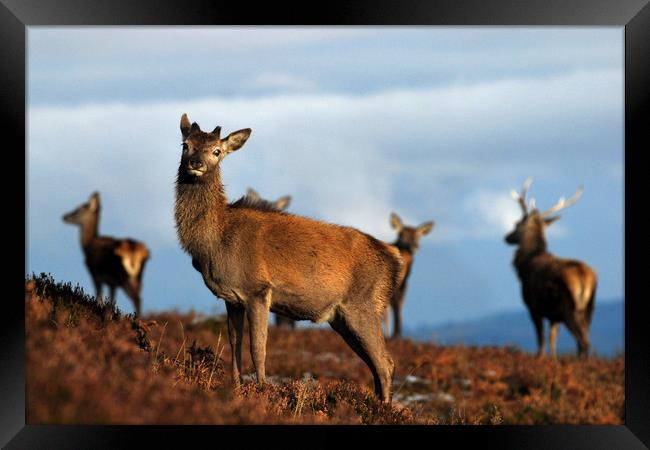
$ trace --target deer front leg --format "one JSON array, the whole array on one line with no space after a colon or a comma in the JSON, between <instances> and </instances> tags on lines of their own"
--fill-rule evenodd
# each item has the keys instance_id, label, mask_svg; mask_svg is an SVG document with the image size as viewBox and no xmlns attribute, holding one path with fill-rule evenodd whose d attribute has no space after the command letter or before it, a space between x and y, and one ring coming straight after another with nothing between
<instances>
[{"instance_id":1,"label":"deer front leg","mask_svg":"<svg viewBox=\"0 0 650 450\"><path fill-rule=\"evenodd\" d=\"M96 300L100 301L98 300L100 299L102 292L102 286L100 282L97 279L93 278L93 283L95 288L96 294Z\"/></svg>"},{"instance_id":2,"label":"deer front leg","mask_svg":"<svg viewBox=\"0 0 650 450\"><path fill-rule=\"evenodd\" d=\"M537 355L539 357L543 356L545 352L544 345L544 333L543 320L541 316L531 316L534 323L537 337L538 348Z\"/></svg>"},{"instance_id":3,"label":"deer front leg","mask_svg":"<svg viewBox=\"0 0 650 450\"><path fill-rule=\"evenodd\" d=\"M401 336L401 305L398 304L393 307L393 317L394 321L392 339L397 338Z\"/></svg>"},{"instance_id":4,"label":"deer front leg","mask_svg":"<svg viewBox=\"0 0 650 450\"><path fill-rule=\"evenodd\" d=\"M116 302L116 287L112 285L109 285L109 301L112 306L115 306Z\"/></svg>"},{"instance_id":5,"label":"deer front leg","mask_svg":"<svg viewBox=\"0 0 650 450\"><path fill-rule=\"evenodd\" d=\"M560 323L559 322L555 322L551 324L549 336L549 340L551 356L555 359L557 356L556 349L557 335Z\"/></svg>"},{"instance_id":6,"label":"deer front leg","mask_svg":"<svg viewBox=\"0 0 650 450\"><path fill-rule=\"evenodd\" d=\"M249 324L250 338L250 349L251 355L256 372L258 383L263 384L265 381L265 365L266 347L268 327L268 320L271 297L271 290L268 288L255 297L250 299L247 304L247 311Z\"/></svg>"},{"instance_id":7,"label":"deer front leg","mask_svg":"<svg viewBox=\"0 0 650 450\"><path fill-rule=\"evenodd\" d=\"M241 377L241 351L243 336L245 309L241 306L226 302L226 306L228 323L228 328L232 359L232 367L231 372L233 385L235 389L239 389L242 380Z\"/></svg>"},{"instance_id":8,"label":"deer front leg","mask_svg":"<svg viewBox=\"0 0 650 450\"><path fill-rule=\"evenodd\" d=\"M395 297L392 302L393 324L393 332L391 338L392 339L396 338L401 336L402 332L402 323L401 310L403 303L405 291L405 286L403 285L395 295Z\"/></svg>"},{"instance_id":9,"label":"deer front leg","mask_svg":"<svg viewBox=\"0 0 650 450\"><path fill-rule=\"evenodd\" d=\"M388 335L389 333L390 323L389 312L390 306L387 306L383 314L383 323L385 334Z\"/></svg>"}]
</instances>

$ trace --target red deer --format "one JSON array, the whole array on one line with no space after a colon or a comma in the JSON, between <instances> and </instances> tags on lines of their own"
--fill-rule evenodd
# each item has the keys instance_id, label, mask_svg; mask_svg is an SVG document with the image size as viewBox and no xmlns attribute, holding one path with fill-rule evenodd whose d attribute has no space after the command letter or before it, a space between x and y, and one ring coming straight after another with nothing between
<instances>
[{"instance_id":1,"label":"red deer","mask_svg":"<svg viewBox=\"0 0 650 450\"><path fill-rule=\"evenodd\" d=\"M521 282L523 299L528 308L536 330L539 356L544 355L544 318L550 321L550 331L549 342L552 356L556 358L556 341L559 324L563 321L577 341L579 356L588 355L590 343L588 333L595 304L597 276L593 269L582 261L559 258L548 252L545 236L545 228L560 218L555 213L575 203L581 196L583 189L579 188L573 196L567 200L562 197L556 205L541 214L534 206L528 207L525 198L528 189L533 179L528 177L520 194L512 190L513 199L517 200L522 210L523 216L515 225L514 230L505 237L506 243L519 246L514 257L513 264Z\"/></svg>"},{"instance_id":2,"label":"red deer","mask_svg":"<svg viewBox=\"0 0 650 450\"><path fill-rule=\"evenodd\" d=\"M399 250L404 261L405 267L404 275L399 284L398 292L391 300L391 307L393 314L393 329L392 338L401 337L402 329L401 310L403 306L408 280L413 262L413 258L415 253L419 247L419 241L421 237L427 234L433 229L434 221L425 222L417 227L405 226L397 214L392 213L390 217L390 221L392 228L396 230L398 234L397 239L393 245ZM384 317L386 329L388 331L388 308Z\"/></svg>"},{"instance_id":3,"label":"red deer","mask_svg":"<svg viewBox=\"0 0 650 450\"><path fill-rule=\"evenodd\" d=\"M99 217L101 207L99 193L95 192L91 196L88 201L62 217L64 222L80 226L81 245L84 253L86 265L91 275L95 287L97 299L101 296L103 283L108 285L110 291L109 300L114 305L116 300L115 291L117 287L122 288L134 304L136 316L140 316L141 308L141 299L142 277L146 261L149 259L150 253L146 246L142 243L129 238L121 239L98 235Z\"/></svg>"},{"instance_id":4,"label":"red deer","mask_svg":"<svg viewBox=\"0 0 650 450\"><path fill-rule=\"evenodd\" d=\"M288 207L291 200L291 196L285 196L274 201L270 201L262 198L256 191L248 187L246 195L230 205L233 207L251 207L266 210L270 210L283 211ZM290 329L295 329L295 321L279 314L274 314L276 326L281 327L286 327Z\"/></svg>"},{"instance_id":5,"label":"red deer","mask_svg":"<svg viewBox=\"0 0 650 450\"><path fill-rule=\"evenodd\" d=\"M309 320L316 323L328 322L368 366L373 376L375 393L383 402L390 403L394 364L387 350L381 327L381 315L396 289L402 266L401 256L395 248L357 230L283 212L231 206L226 199L220 173L220 162L229 154L241 148L250 136L251 129L240 129L221 139L219 126L211 132L203 132L196 122L190 124L187 114L181 116L182 153L177 175L175 214L178 235L181 246L192 258L194 267L200 272L207 287L216 296L225 300L232 358L231 372L234 388L239 388L241 381L241 349L244 316L248 318L251 354L258 383L265 383L265 363L269 310L296 320Z\"/></svg>"}]
</instances>

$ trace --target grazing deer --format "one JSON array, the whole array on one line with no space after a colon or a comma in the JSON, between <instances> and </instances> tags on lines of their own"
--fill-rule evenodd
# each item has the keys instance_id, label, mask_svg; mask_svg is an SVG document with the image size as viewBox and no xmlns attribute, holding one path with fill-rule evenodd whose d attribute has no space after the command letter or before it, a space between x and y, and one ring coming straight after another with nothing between
<instances>
[{"instance_id":1,"label":"grazing deer","mask_svg":"<svg viewBox=\"0 0 650 450\"><path fill-rule=\"evenodd\" d=\"M265 210L270 210L283 211L288 207L291 200L291 196L284 196L275 201L270 201L262 198L256 191L248 187L246 195L230 205L233 207L248 207ZM276 326L281 327L287 327L292 330L295 329L295 321L289 318L276 313L275 315L274 313Z\"/></svg>"},{"instance_id":2,"label":"grazing deer","mask_svg":"<svg viewBox=\"0 0 650 450\"><path fill-rule=\"evenodd\" d=\"M141 304L140 294L142 285L142 276L145 264L150 255L149 251L143 243L128 238L124 239L116 239L112 237L98 235L99 218L101 206L98 192L94 192L88 201L62 217L64 222L80 226L81 245L85 256L85 262L93 280L97 298L101 296L103 284L107 284L110 291L109 301L115 305L115 289L120 286L133 302L136 315L140 316Z\"/></svg>"},{"instance_id":3,"label":"grazing deer","mask_svg":"<svg viewBox=\"0 0 650 450\"><path fill-rule=\"evenodd\" d=\"M206 285L214 295L225 300L232 357L232 376L235 389L241 384L241 349L244 316L248 317L251 355L259 384L265 382L265 361L269 310L297 320L310 320L316 323L328 322L368 366L373 374L375 393L383 402L390 403L394 363L387 350L381 327L381 315L396 289L402 269L401 256L395 248L355 229L326 223L278 211L233 207L227 203L220 173L220 163L226 156L242 147L251 134L251 129L238 130L221 139L219 126L211 132L203 132L195 121L191 125L187 115L183 113L180 123L182 138L182 154L177 176L175 214L178 235L182 248L191 255L194 267L200 272Z\"/></svg>"},{"instance_id":4,"label":"grazing deer","mask_svg":"<svg viewBox=\"0 0 650 450\"><path fill-rule=\"evenodd\" d=\"M545 230L547 226L558 220L561 216L552 215L576 202L581 196L583 189L579 188L571 198L566 200L562 197L556 205L541 213L531 205L531 211L524 198L533 180L529 177L525 182L521 193L512 190L512 197L519 202L523 215L521 220L516 223L514 230L505 237L505 241L509 244L518 246L513 263L522 285L523 298L536 329L539 356L544 355L544 331L543 318L549 319L551 325L549 338L551 354L556 358L556 345L557 333L560 322L564 322L577 341L579 355L587 355L589 350L589 340L588 331L594 309L597 280L597 275L588 265L581 261L559 258L548 252L545 237Z\"/></svg>"},{"instance_id":5,"label":"grazing deer","mask_svg":"<svg viewBox=\"0 0 650 450\"><path fill-rule=\"evenodd\" d=\"M433 229L434 221L425 222L417 227L405 226L397 214L391 212L390 221L392 228L396 230L398 234L397 239L393 245L398 249L404 261L405 266L404 275L399 284L397 294L392 298L390 303L393 313L393 330L392 339L401 336L402 330L401 311L404 301L407 284L413 262L413 258L415 253L419 247L419 241L421 237L427 234ZM388 308L385 312L384 319L386 330L388 330Z\"/></svg>"}]
</instances>

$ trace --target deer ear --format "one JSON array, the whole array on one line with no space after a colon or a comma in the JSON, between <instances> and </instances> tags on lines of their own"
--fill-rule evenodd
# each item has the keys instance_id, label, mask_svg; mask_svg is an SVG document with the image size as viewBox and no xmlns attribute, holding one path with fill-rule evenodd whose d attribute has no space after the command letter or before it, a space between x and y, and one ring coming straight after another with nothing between
<instances>
[{"instance_id":1,"label":"deer ear","mask_svg":"<svg viewBox=\"0 0 650 450\"><path fill-rule=\"evenodd\" d=\"M278 199L275 203L274 201L274 205L277 209L282 210L286 209L289 205L291 200L291 196L285 196Z\"/></svg>"},{"instance_id":2,"label":"deer ear","mask_svg":"<svg viewBox=\"0 0 650 450\"><path fill-rule=\"evenodd\" d=\"M239 130L229 134L224 140L227 151L231 152L236 150L242 147L249 137L252 131L249 127L245 129Z\"/></svg>"},{"instance_id":3,"label":"deer ear","mask_svg":"<svg viewBox=\"0 0 650 450\"><path fill-rule=\"evenodd\" d=\"M252 188L248 188L247 191L246 196L255 201L259 200L260 198L259 194L253 189Z\"/></svg>"},{"instance_id":4,"label":"deer ear","mask_svg":"<svg viewBox=\"0 0 650 450\"><path fill-rule=\"evenodd\" d=\"M544 222L546 226L550 225L555 222L561 218L561 216L557 215L559 216L547 217L549 218L544 218Z\"/></svg>"},{"instance_id":5,"label":"deer ear","mask_svg":"<svg viewBox=\"0 0 650 450\"><path fill-rule=\"evenodd\" d=\"M184 139L190 134L191 127L190 122L188 116L184 113L181 118L180 125L181 132Z\"/></svg>"},{"instance_id":6,"label":"deer ear","mask_svg":"<svg viewBox=\"0 0 650 450\"><path fill-rule=\"evenodd\" d=\"M397 230L399 232L403 227L402 221L401 220L399 216L395 213L391 213L390 220L391 225L393 229Z\"/></svg>"},{"instance_id":7,"label":"deer ear","mask_svg":"<svg viewBox=\"0 0 650 450\"><path fill-rule=\"evenodd\" d=\"M95 191L91 196L89 200L89 204L91 208L93 211L98 209L100 205L100 199L99 192Z\"/></svg>"},{"instance_id":8,"label":"deer ear","mask_svg":"<svg viewBox=\"0 0 650 450\"><path fill-rule=\"evenodd\" d=\"M421 236L428 234L433 228L434 227L434 223L433 221L429 221L420 225L417 229L417 233Z\"/></svg>"}]
</instances>

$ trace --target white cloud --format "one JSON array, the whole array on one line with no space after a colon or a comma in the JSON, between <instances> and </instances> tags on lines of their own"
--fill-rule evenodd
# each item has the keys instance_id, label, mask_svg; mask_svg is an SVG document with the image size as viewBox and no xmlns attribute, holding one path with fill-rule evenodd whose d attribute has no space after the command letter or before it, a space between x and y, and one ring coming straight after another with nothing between
<instances>
[{"instance_id":1,"label":"white cloud","mask_svg":"<svg viewBox=\"0 0 650 450\"><path fill-rule=\"evenodd\" d=\"M474 215L479 219L479 223L475 231L477 235L488 237L497 237L502 236L513 229L514 224L521 219L522 214L518 203L514 201L507 191L498 191L478 190L468 197L464 206L470 215Z\"/></svg>"},{"instance_id":2,"label":"white cloud","mask_svg":"<svg viewBox=\"0 0 650 450\"><path fill-rule=\"evenodd\" d=\"M464 233L460 233L459 237L481 239L500 239L514 229L514 225L521 219L522 213L519 204L513 200L508 191L504 190L496 191L479 189L466 198L464 206L468 216L474 218L467 221L470 223L464 228ZM559 223L555 223L547 229L548 236L560 238L567 235L566 227Z\"/></svg>"},{"instance_id":3,"label":"white cloud","mask_svg":"<svg viewBox=\"0 0 650 450\"><path fill-rule=\"evenodd\" d=\"M388 213L395 211L414 224L433 218L437 224L432 241L493 237L512 224L515 204L508 196L509 183L500 194L480 189L483 184L500 185L527 175L532 163L537 174L552 166L555 173L564 170L566 158L584 158L579 148L569 155L561 139L593 139L593 134L620 114L620 92L613 88L622 84L621 71L576 72L560 77L522 79L425 89L388 91L366 95L284 94L251 99L215 98L180 102L90 104L70 107L30 107L28 119L29 242L52 238L48 224L87 197L96 188L105 196L105 232L141 236L161 246L177 246L173 222L174 181L179 157L179 117L184 111L206 129L222 124L225 133L248 126L254 133L244 149L230 156L221 166L229 197L238 198L249 185L270 198L291 193L294 199L290 210L333 222L352 225L390 241L395 236L388 224ZM480 227L465 227L468 218L455 210L464 203L482 220ZM611 157L611 149L599 155L599 148L589 148L589 158ZM415 192L421 200L402 200ZM469 186L478 187L466 201Z\"/></svg>"},{"instance_id":4,"label":"white cloud","mask_svg":"<svg viewBox=\"0 0 650 450\"><path fill-rule=\"evenodd\" d=\"M285 73L264 73L256 76L249 84L254 87L266 89L290 91L309 91L314 89L318 86L314 82L305 78Z\"/></svg>"}]
</instances>

